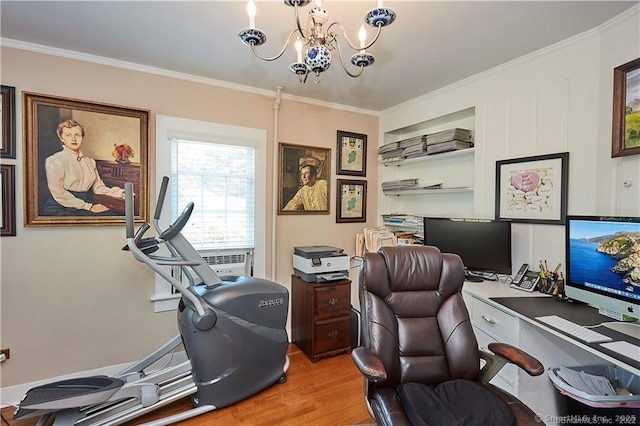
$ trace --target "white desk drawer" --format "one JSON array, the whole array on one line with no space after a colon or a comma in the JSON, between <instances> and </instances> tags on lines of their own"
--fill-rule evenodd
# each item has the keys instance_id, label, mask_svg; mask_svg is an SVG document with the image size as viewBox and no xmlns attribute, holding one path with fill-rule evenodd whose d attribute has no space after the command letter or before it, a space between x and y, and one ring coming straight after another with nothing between
<instances>
[{"instance_id":1,"label":"white desk drawer","mask_svg":"<svg viewBox=\"0 0 640 426\"><path fill-rule=\"evenodd\" d=\"M473 325L487 333L498 341L508 343L517 346L517 341L519 321L517 318L475 297L472 301L471 318Z\"/></svg>"},{"instance_id":2,"label":"white desk drawer","mask_svg":"<svg viewBox=\"0 0 640 426\"><path fill-rule=\"evenodd\" d=\"M517 395L516 389L518 368L515 364L506 364L490 382L491 383L515 395ZM488 344L496 341L496 340L478 328L474 327L474 331L480 349L488 351Z\"/></svg>"}]
</instances>

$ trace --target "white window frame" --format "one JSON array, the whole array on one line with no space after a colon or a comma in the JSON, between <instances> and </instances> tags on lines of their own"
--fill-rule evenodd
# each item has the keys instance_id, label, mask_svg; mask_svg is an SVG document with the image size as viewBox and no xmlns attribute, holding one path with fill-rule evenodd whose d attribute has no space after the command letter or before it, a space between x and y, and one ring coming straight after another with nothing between
<instances>
[{"instance_id":1,"label":"white window frame","mask_svg":"<svg viewBox=\"0 0 640 426\"><path fill-rule=\"evenodd\" d=\"M266 278L266 192L267 160L266 151L267 133L265 129L250 128L160 115L156 115L156 166L155 199L157 199L163 176L171 176L171 139L178 139L217 143L223 143L229 145L251 146L256 149L255 162L255 221L254 276ZM156 274L155 285L155 294L151 299L155 305L155 311L159 312L176 309L179 296L171 293L171 286L163 278ZM159 221L160 225L163 229L169 226L171 222L171 209L164 206ZM169 185L165 199L165 203L171 199L171 185ZM178 206L180 212L183 206ZM155 207L155 201L151 204Z\"/></svg>"}]
</instances>

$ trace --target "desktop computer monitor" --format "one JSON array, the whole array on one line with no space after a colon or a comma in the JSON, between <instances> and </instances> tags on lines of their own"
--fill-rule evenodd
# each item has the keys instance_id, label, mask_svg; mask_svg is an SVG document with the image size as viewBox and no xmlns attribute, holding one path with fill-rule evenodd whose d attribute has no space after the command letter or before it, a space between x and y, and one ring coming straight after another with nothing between
<instances>
[{"instance_id":1,"label":"desktop computer monitor","mask_svg":"<svg viewBox=\"0 0 640 426\"><path fill-rule=\"evenodd\" d=\"M474 272L485 272L510 275L512 271L511 258L511 223L491 220L431 218L424 217L424 244L438 247L442 253L457 253L462 259L465 266L470 274Z\"/></svg>"},{"instance_id":2,"label":"desktop computer monitor","mask_svg":"<svg viewBox=\"0 0 640 426\"><path fill-rule=\"evenodd\" d=\"M565 292L568 298L587 303L599 308L601 314L620 320L631 320L640 318L640 217L582 216L568 216L566 227L566 269Z\"/></svg>"}]
</instances>

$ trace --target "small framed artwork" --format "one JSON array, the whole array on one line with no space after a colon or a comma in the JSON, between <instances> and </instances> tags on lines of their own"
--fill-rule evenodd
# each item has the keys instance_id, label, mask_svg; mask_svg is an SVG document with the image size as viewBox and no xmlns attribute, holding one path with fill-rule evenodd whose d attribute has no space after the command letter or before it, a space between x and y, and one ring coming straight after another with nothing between
<instances>
[{"instance_id":1,"label":"small framed artwork","mask_svg":"<svg viewBox=\"0 0 640 426\"><path fill-rule=\"evenodd\" d=\"M544 155L496 161L496 188L495 219L516 222L564 225L566 219L568 182L568 166L569 152Z\"/></svg>"},{"instance_id":2,"label":"small framed artwork","mask_svg":"<svg viewBox=\"0 0 640 426\"><path fill-rule=\"evenodd\" d=\"M336 223L366 222L367 181L363 180L355 180L337 179L337 196Z\"/></svg>"},{"instance_id":3,"label":"small framed artwork","mask_svg":"<svg viewBox=\"0 0 640 426\"><path fill-rule=\"evenodd\" d=\"M14 87L2 85L0 93L0 111L2 134L2 145L0 151L1 158L5 158L16 159L16 137L15 130L16 122L15 99L15 89Z\"/></svg>"},{"instance_id":4,"label":"small framed artwork","mask_svg":"<svg viewBox=\"0 0 640 426\"><path fill-rule=\"evenodd\" d=\"M629 155L640 154L640 58L614 68L613 112L612 153L612 157L617 157Z\"/></svg>"},{"instance_id":5,"label":"small framed artwork","mask_svg":"<svg viewBox=\"0 0 640 426\"><path fill-rule=\"evenodd\" d=\"M330 158L331 149L280 143L279 148L280 171L279 171L278 214L329 214L329 195L331 163Z\"/></svg>"},{"instance_id":6,"label":"small framed artwork","mask_svg":"<svg viewBox=\"0 0 640 426\"><path fill-rule=\"evenodd\" d=\"M0 165L0 186L2 193L0 211L1 217L0 221L2 226L0 230L0 236L16 236L15 201L15 165Z\"/></svg>"},{"instance_id":7,"label":"small framed artwork","mask_svg":"<svg viewBox=\"0 0 640 426\"><path fill-rule=\"evenodd\" d=\"M148 155L149 111L40 94L23 92L23 101L25 116L25 226L60 226L119 225L125 223L124 198L124 183L131 182L134 187L134 214L136 222L147 221L148 213Z\"/></svg>"},{"instance_id":8,"label":"small framed artwork","mask_svg":"<svg viewBox=\"0 0 640 426\"><path fill-rule=\"evenodd\" d=\"M337 130L337 175L344 175L357 176L366 177L366 171L367 135Z\"/></svg>"}]
</instances>

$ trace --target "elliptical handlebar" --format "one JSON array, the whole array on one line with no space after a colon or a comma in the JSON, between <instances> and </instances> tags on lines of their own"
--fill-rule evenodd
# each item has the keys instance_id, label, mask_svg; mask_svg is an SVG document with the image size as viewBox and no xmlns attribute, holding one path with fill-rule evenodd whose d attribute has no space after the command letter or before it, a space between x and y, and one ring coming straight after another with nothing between
<instances>
[{"instance_id":1,"label":"elliptical handlebar","mask_svg":"<svg viewBox=\"0 0 640 426\"><path fill-rule=\"evenodd\" d=\"M167 176L164 176L162 180L161 187L160 189L155 211L154 218L155 220L159 220L160 218L168 185L169 179Z\"/></svg>"},{"instance_id":2,"label":"elliptical handlebar","mask_svg":"<svg viewBox=\"0 0 640 426\"><path fill-rule=\"evenodd\" d=\"M187 288L177 281L165 270L157 264L137 245L136 240L140 240L142 236L150 227L148 223L144 224L141 228L138 236L134 236L134 213L133 190L133 184L128 181L125 185L125 205L127 245L136 259L144 263L170 283L187 299L191 302L194 308L202 319L208 315L204 307L198 297ZM188 220L194 207L192 201L184 210L178 218L160 237L166 241L170 238L177 236ZM189 263L182 259L178 259L176 265ZM164 191L159 195L163 198L166 191L166 185L163 184ZM158 208L156 212L159 213Z\"/></svg>"},{"instance_id":3,"label":"elliptical handlebar","mask_svg":"<svg viewBox=\"0 0 640 426\"><path fill-rule=\"evenodd\" d=\"M126 239L134 238L134 213L133 190L133 185L130 181L125 184L125 206L126 228Z\"/></svg>"}]
</instances>

